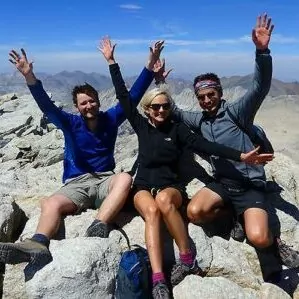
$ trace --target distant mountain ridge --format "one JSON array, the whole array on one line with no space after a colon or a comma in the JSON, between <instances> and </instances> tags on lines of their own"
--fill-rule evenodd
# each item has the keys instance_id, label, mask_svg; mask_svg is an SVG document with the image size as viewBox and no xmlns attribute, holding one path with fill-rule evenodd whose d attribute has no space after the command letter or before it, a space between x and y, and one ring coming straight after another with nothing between
<instances>
[{"instance_id":1,"label":"distant mountain ridge","mask_svg":"<svg viewBox=\"0 0 299 299\"><path fill-rule=\"evenodd\" d=\"M75 71L71 72L63 71L53 75L44 73L36 73L37 77L42 81L46 90L50 91L53 95L58 94L61 96L64 95L70 100L70 92L75 85L82 84L86 81L98 90L103 91L112 88L111 78L107 76L97 73L87 73L80 71ZM29 93L23 77L17 72L10 74L0 74L0 95L8 93ZM274 97L282 95L299 95L299 82L284 82L273 78L271 89L269 95ZM250 86L252 78L252 74L250 75L242 76L222 77L221 80L223 89L230 88L234 88L239 86L247 90ZM187 88L192 89L192 80L187 80L183 78L169 78L167 81L171 88L171 91L176 94L180 93ZM137 76L124 78L128 85L132 85Z\"/></svg>"}]
</instances>

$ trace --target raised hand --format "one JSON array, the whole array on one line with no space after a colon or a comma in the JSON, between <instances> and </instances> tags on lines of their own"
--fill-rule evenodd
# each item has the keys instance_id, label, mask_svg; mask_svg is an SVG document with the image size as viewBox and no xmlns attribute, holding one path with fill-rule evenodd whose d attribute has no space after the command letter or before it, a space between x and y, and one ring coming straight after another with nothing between
<instances>
[{"instance_id":1,"label":"raised hand","mask_svg":"<svg viewBox=\"0 0 299 299\"><path fill-rule=\"evenodd\" d=\"M27 56L25 51L22 47L21 52L22 55L21 55L16 51L15 50L11 50L9 54L10 57L9 61L16 66L16 67L20 72L25 77L32 74L33 72L33 62L28 62Z\"/></svg>"},{"instance_id":2,"label":"raised hand","mask_svg":"<svg viewBox=\"0 0 299 299\"><path fill-rule=\"evenodd\" d=\"M269 44L272 32L274 28L271 18L268 17L266 13L257 17L256 27L252 30L252 39L257 49L262 50L263 50L267 49Z\"/></svg>"},{"instance_id":3,"label":"raised hand","mask_svg":"<svg viewBox=\"0 0 299 299\"><path fill-rule=\"evenodd\" d=\"M154 70L155 76L155 82L156 84L165 83L165 81L169 74L173 69L165 70L165 60L164 58L162 59L159 58L154 65L153 72Z\"/></svg>"},{"instance_id":4,"label":"raised hand","mask_svg":"<svg viewBox=\"0 0 299 299\"><path fill-rule=\"evenodd\" d=\"M149 55L147 67L149 70L153 70L155 64L159 58L162 51L164 47L164 41L160 40L156 42L148 49L150 49L150 53Z\"/></svg>"},{"instance_id":5,"label":"raised hand","mask_svg":"<svg viewBox=\"0 0 299 299\"><path fill-rule=\"evenodd\" d=\"M115 63L114 55L114 51L116 46L116 44L112 44L110 39L108 36L104 36L106 37L103 37L98 48L99 50L103 55L107 61L107 62L111 64Z\"/></svg>"},{"instance_id":6,"label":"raised hand","mask_svg":"<svg viewBox=\"0 0 299 299\"><path fill-rule=\"evenodd\" d=\"M274 159L274 155L272 154L259 154L258 152L260 148L261 147L258 147L253 150L247 153L242 153L241 156L241 161L246 163L249 164L265 164L268 162L273 160Z\"/></svg>"}]
</instances>

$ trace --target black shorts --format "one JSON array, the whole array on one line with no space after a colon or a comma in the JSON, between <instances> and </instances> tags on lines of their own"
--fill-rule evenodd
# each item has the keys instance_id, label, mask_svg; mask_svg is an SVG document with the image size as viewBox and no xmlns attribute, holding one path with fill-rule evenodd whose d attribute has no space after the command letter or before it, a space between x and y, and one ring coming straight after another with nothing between
<instances>
[{"instance_id":1,"label":"black shorts","mask_svg":"<svg viewBox=\"0 0 299 299\"><path fill-rule=\"evenodd\" d=\"M257 189L252 186L238 186L230 184L226 184L216 181L206 184L206 188L207 188L213 191L219 195L222 199L225 205L229 205L232 206L237 216L242 215L247 209L252 208L258 208L266 210L266 195L264 191Z\"/></svg>"}]
</instances>

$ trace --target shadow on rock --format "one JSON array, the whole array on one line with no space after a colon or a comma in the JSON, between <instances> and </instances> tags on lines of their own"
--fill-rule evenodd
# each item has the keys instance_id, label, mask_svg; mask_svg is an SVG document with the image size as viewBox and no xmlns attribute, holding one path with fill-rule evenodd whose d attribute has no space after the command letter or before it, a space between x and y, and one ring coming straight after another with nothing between
<instances>
[{"instance_id":1,"label":"shadow on rock","mask_svg":"<svg viewBox=\"0 0 299 299\"><path fill-rule=\"evenodd\" d=\"M299 221L299 210L296 205L293 204L287 201L281 196L281 192L285 190L275 182L271 181L270 181L268 182L267 183L267 188L268 194L267 192L267 197L272 204L275 208L280 210L292 217L297 221Z\"/></svg>"}]
</instances>

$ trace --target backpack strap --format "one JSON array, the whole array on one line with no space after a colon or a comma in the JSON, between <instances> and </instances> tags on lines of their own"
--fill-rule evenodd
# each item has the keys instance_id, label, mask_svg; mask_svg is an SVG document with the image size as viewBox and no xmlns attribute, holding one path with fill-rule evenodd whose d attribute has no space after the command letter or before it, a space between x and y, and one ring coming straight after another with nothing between
<instances>
[{"instance_id":1,"label":"backpack strap","mask_svg":"<svg viewBox=\"0 0 299 299\"><path fill-rule=\"evenodd\" d=\"M245 133L250 137L252 136L252 135L249 130L245 127L241 125L237 118L233 115L228 106L226 109L226 111L227 113L231 119L239 128L239 129Z\"/></svg>"},{"instance_id":2,"label":"backpack strap","mask_svg":"<svg viewBox=\"0 0 299 299\"><path fill-rule=\"evenodd\" d=\"M241 125L239 121L237 119L232 113L228 107L227 106L226 111L227 113L233 122L243 131L244 131L244 129Z\"/></svg>"},{"instance_id":3,"label":"backpack strap","mask_svg":"<svg viewBox=\"0 0 299 299\"><path fill-rule=\"evenodd\" d=\"M130 250L131 250L131 246L130 241L126 233L118 224L115 223L113 224L112 225L114 229L119 231L124 237L127 243L127 245L129 249Z\"/></svg>"}]
</instances>

